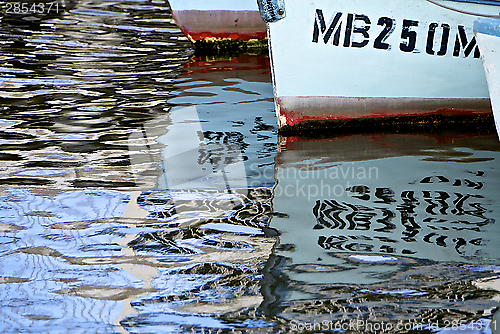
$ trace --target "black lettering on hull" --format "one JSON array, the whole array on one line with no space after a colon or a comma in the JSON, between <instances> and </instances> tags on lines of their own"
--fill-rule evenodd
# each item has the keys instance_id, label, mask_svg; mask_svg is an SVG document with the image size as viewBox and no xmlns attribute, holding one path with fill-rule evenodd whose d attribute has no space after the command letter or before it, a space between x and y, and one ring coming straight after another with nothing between
<instances>
[{"instance_id":1,"label":"black lettering on hull","mask_svg":"<svg viewBox=\"0 0 500 334\"><path fill-rule=\"evenodd\" d=\"M324 44L330 43L334 46L339 46L342 30L344 33L344 40L342 46L346 48L362 48L366 46L370 43L370 38L369 31L371 27L371 20L366 14L362 14L335 12L327 23L322 9L316 9L313 30L313 35L312 42L317 44L321 38ZM451 28L449 24L432 22L428 27L425 49L427 54L433 56L445 56L448 52L450 40ZM399 51L407 53L418 53L418 33L419 21L407 19L403 19L401 26L401 41L399 44ZM466 59L473 53L473 58L480 58L480 53L474 36L469 42L464 25L458 25L453 50L453 57L459 57L462 53ZM374 39L373 48L383 50L391 50L391 44L387 41L397 27L396 19L384 16L377 19L377 25L383 27L378 36ZM434 48L437 33L439 28L441 30L439 48L437 52ZM341 18L345 15L345 21Z\"/></svg>"}]
</instances>

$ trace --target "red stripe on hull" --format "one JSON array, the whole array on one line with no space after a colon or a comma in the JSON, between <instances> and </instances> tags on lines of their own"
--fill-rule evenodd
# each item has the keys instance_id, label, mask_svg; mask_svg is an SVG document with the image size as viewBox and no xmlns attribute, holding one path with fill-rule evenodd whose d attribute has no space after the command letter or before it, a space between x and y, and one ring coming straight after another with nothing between
<instances>
[{"instance_id":1,"label":"red stripe on hull","mask_svg":"<svg viewBox=\"0 0 500 334\"><path fill-rule=\"evenodd\" d=\"M209 11L191 10L177 11L173 10L173 15L175 22L187 37L193 42L207 38L225 38L236 39L245 41L251 39L262 39L266 38L266 25L262 20L258 11Z\"/></svg>"}]
</instances>

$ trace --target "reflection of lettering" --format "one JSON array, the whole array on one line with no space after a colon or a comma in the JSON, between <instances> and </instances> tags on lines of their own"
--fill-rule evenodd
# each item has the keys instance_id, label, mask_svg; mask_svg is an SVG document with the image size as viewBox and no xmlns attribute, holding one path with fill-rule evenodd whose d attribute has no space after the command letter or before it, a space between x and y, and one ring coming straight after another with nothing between
<instances>
[{"instance_id":1,"label":"reflection of lettering","mask_svg":"<svg viewBox=\"0 0 500 334\"><path fill-rule=\"evenodd\" d=\"M241 154L248 145L244 141L244 137L241 133L233 132L220 132L206 131L200 134L204 140L203 143L199 148L199 156L197 162L199 165L203 165L208 162L212 164L214 170L220 170L226 165L238 163L243 158Z\"/></svg>"},{"instance_id":2,"label":"reflection of lettering","mask_svg":"<svg viewBox=\"0 0 500 334\"><path fill-rule=\"evenodd\" d=\"M399 45L399 51L407 53L418 53L417 44L419 34L426 34L425 46L426 54L431 55L443 56L447 54L450 41L451 26L446 23L431 22L427 28L420 26L418 20L402 19L399 23L393 18L383 16L376 20L377 26L382 28L374 40L372 48L382 50L391 50L391 44L388 40L392 35L397 26L401 29ZM325 45L330 43L334 46L339 46L341 35L343 30L343 47L363 48L370 43L370 36L369 32L372 20L365 14L346 13L338 12L334 13L327 23L322 9L315 9L312 43L317 43L322 40ZM467 29L459 24L456 28L456 36L453 49L453 57L458 57L462 54L466 58L473 52L473 58L480 58L479 49L471 29ZM439 49L435 52L435 44L437 40ZM469 38L466 30L469 30Z\"/></svg>"},{"instance_id":3,"label":"reflection of lettering","mask_svg":"<svg viewBox=\"0 0 500 334\"><path fill-rule=\"evenodd\" d=\"M155 191L142 193L138 200L141 206L150 212L153 219L168 219L177 218L187 212L189 219L200 220L204 219L211 222L233 224L244 226L249 226L259 228L267 224L271 216L271 190L264 188L251 188L249 189L236 189L230 194L216 190L183 190L172 192L167 195ZM198 212L196 216L191 215L194 212ZM228 215L228 210L232 211Z\"/></svg>"},{"instance_id":4,"label":"reflection of lettering","mask_svg":"<svg viewBox=\"0 0 500 334\"><path fill-rule=\"evenodd\" d=\"M168 132L156 140L164 145L162 165L165 173L159 178L158 187L164 187L170 189L214 189L230 191L235 188L247 188L246 173L242 151L244 148L242 136L229 132L225 133L219 132L203 131L195 106L172 110L169 114L172 123L168 128Z\"/></svg>"},{"instance_id":5,"label":"reflection of lettering","mask_svg":"<svg viewBox=\"0 0 500 334\"><path fill-rule=\"evenodd\" d=\"M367 202L364 206L335 200L317 200L312 211L316 219L315 230L346 230L347 235L321 236L317 243L326 250L334 249L342 251L355 251L412 254L416 252L408 244L422 242L442 247L452 247L460 254L465 254L465 247L476 246L481 246L483 241L475 232L481 232L483 226L490 224L493 220L485 217L487 210L477 201L482 196L465 193L455 192L451 194L445 191L403 191L399 196L389 188L376 188L373 193L365 186L356 186L351 189L354 197ZM439 183L448 183L455 187L463 186L473 189L481 189L484 184L465 179L461 180L457 179L451 180L443 176L423 177L420 184ZM469 232L457 237L452 237L448 231L460 231ZM363 189L362 195L355 191L358 187ZM369 237L361 231L372 231ZM363 235L354 234L350 235L348 231L357 232ZM368 200L374 205L370 207Z\"/></svg>"},{"instance_id":6,"label":"reflection of lettering","mask_svg":"<svg viewBox=\"0 0 500 334\"><path fill-rule=\"evenodd\" d=\"M334 236L320 236L318 239L318 245L327 250L349 251L358 252L371 252L397 254L398 250L394 245L399 241L384 237L349 236L338 235ZM480 246L483 240L480 238L473 239L468 242L463 238L459 237L460 238L453 238L450 242L458 254L464 254L464 250L460 249L468 244L476 246ZM430 233L422 237L423 242L434 244L443 247L448 246L445 242L448 236L440 235L434 233ZM410 249L404 248L400 252L403 255L417 254L417 252Z\"/></svg>"}]
</instances>

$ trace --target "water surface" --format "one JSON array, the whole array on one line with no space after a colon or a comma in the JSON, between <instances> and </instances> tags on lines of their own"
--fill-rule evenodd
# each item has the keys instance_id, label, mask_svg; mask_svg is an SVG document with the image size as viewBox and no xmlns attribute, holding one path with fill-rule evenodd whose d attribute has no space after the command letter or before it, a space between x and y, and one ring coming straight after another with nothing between
<instances>
[{"instance_id":1,"label":"water surface","mask_svg":"<svg viewBox=\"0 0 500 334\"><path fill-rule=\"evenodd\" d=\"M498 307L498 240L500 147L497 137L476 131L441 134L379 134L345 135L320 140L278 136L267 57L254 55L199 57L173 21L165 1L80 1L69 11L33 24L10 18L0 24L0 230L0 331L4 333L128 333L287 332L291 331L332 332L355 320L363 327L347 327L347 331L367 333L366 324L391 323L393 328L384 332L409 332L408 326L421 333L450 330L457 324L472 325L462 333L490 333L488 325Z\"/></svg>"}]
</instances>

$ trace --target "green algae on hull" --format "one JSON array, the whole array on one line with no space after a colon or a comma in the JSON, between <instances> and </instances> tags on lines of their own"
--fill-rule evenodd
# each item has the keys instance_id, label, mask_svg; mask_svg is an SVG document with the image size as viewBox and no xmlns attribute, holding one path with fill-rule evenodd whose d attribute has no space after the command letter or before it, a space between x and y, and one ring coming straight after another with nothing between
<instances>
[{"instance_id":1,"label":"green algae on hull","mask_svg":"<svg viewBox=\"0 0 500 334\"><path fill-rule=\"evenodd\" d=\"M469 133L476 133L491 134L495 133L495 128L492 114L478 114L473 116L467 115L447 115L435 113L425 115L391 116L375 118L361 118L343 119L324 121L306 121L294 126L285 126L279 129L279 133L284 136L296 136L320 138L326 136L345 134L358 134L367 132L384 133L441 133L449 131L461 131Z\"/></svg>"},{"instance_id":2,"label":"green algae on hull","mask_svg":"<svg viewBox=\"0 0 500 334\"><path fill-rule=\"evenodd\" d=\"M268 39L252 39L245 41L227 38L204 38L206 39L195 41L195 53L198 55L215 54L213 53L223 54L228 53L232 54L236 53L238 54L245 53L263 55L268 55Z\"/></svg>"}]
</instances>

